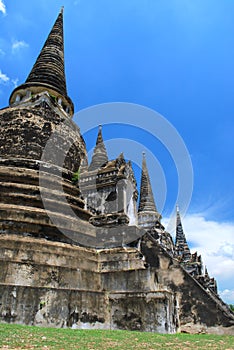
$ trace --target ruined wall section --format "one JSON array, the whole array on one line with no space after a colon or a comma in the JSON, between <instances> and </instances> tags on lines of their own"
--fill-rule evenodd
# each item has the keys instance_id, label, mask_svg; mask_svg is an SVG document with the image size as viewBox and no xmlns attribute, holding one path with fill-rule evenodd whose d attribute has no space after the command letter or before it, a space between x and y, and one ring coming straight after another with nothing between
<instances>
[{"instance_id":1,"label":"ruined wall section","mask_svg":"<svg viewBox=\"0 0 234 350\"><path fill-rule=\"evenodd\" d=\"M27 238L11 235L0 235L0 322L29 324L60 327L120 329L151 331L166 333L173 333L176 329L176 312L174 294L167 288L159 288L154 278L154 273L147 268L140 252L134 248L118 248L98 250L69 245L64 243L50 242L40 239Z\"/></svg>"},{"instance_id":2,"label":"ruined wall section","mask_svg":"<svg viewBox=\"0 0 234 350\"><path fill-rule=\"evenodd\" d=\"M176 295L179 320L179 329L182 331L194 332L207 331L212 327L230 328L230 332L234 333L234 315L226 304L214 294L209 291L204 289L195 279L180 266L179 262L168 255L163 248L159 246L151 236L145 235L142 241L142 252L146 258L146 261L153 267L155 267L155 277L159 284L163 286L168 286Z\"/></svg>"}]
</instances>

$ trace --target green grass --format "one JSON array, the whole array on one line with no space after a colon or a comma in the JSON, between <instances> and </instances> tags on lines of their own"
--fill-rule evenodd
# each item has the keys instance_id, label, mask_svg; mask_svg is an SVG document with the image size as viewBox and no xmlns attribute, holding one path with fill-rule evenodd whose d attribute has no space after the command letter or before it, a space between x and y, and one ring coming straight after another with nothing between
<instances>
[{"instance_id":1,"label":"green grass","mask_svg":"<svg viewBox=\"0 0 234 350\"><path fill-rule=\"evenodd\" d=\"M139 332L119 331L85 330L61 329L23 326L17 325L0 324L0 349L6 349L10 350L17 349L62 349L67 350L71 349L88 350L104 350L115 349L128 350L132 349L137 350L171 349L184 350L196 349L229 350L234 349L234 336L229 336L207 335L206 334L196 335L181 334L169 335L163 335L152 333Z\"/></svg>"}]
</instances>

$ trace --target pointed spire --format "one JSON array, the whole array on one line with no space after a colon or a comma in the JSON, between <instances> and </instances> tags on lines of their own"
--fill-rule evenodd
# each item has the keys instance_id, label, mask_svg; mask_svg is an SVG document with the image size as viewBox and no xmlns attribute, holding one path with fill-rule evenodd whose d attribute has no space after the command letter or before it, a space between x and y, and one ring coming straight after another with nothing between
<instances>
[{"instance_id":1,"label":"pointed spire","mask_svg":"<svg viewBox=\"0 0 234 350\"><path fill-rule=\"evenodd\" d=\"M27 79L26 78L26 83L43 83L52 87L60 93L61 95L66 96L67 94L66 82L64 68L64 51L63 28L63 10L62 8L41 51Z\"/></svg>"},{"instance_id":2,"label":"pointed spire","mask_svg":"<svg viewBox=\"0 0 234 350\"><path fill-rule=\"evenodd\" d=\"M94 150L91 163L89 167L89 171L95 170L99 168L108 161L108 158L106 149L103 141L102 132L102 127L103 126L99 125L99 129L95 147Z\"/></svg>"},{"instance_id":3,"label":"pointed spire","mask_svg":"<svg viewBox=\"0 0 234 350\"><path fill-rule=\"evenodd\" d=\"M140 226L151 227L155 225L157 221L160 221L161 217L161 216L158 212L156 207L153 194L148 171L146 163L145 153L143 153L142 168L141 176L140 197L139 205L138 210L138 222Z\"/></svg>"},{"instance_id":4,"label":"pointed spire","mask_svg":"<svg viewBox=\"0 0 234 350\"><path fill-rule=\"evenodd\" d=\"M177 256L181 258L183 262L184 261L187 261L191 259L191 255L190 250L187 243L186 238L184 233L179 210L178 204L176 207L176 236L175 249Z\"/></svg>"},{"instance_id":5,"label":"pointed spire","mask_svg":"<svg viewBox=\"0 0 234 350\"><path fill-rule=\"evenodd\" d=\"M23 91L28 90L34 93L38 92L47 91L58 100L60 99L64 107L69 107L73 114L73 104L67 94L64 61L64 49L63 26L63 7L62 7L58 16L33 67L26 80L25 83L16 88L12 93L10 99L11 104L15 102L16 93L23 96Z\"/></svg>"},{"instance_id":6,"label":"pointed spire","mask_svg":"<svg viewBox=\"0 0 234 350\"><path fill-rule=\"evenodd\" d=\"M147 211L157 212L151 185L147 167L145 153L143 153L142 168L141 177L140 196L140 200L139 205L138 212Z\"/></svg>"},{"instance_id":7,"label":"pointed spire","mask_svg":"<svg viewBox=\"0 0 234 350\"><path fill-rule=\"evenodd\" d=\"M124 153L122 151L117 158L117 159L122 160L124 160Z\"/></svg>"}]
</instances>

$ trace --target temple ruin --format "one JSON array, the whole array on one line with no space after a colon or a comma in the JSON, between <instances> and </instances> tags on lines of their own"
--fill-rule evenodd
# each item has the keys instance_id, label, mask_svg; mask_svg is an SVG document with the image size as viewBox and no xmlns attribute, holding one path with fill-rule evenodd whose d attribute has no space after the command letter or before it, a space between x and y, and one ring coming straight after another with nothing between
<instances>
[{"instance_id":1,"label":"temple ruin","mask_svg":"<svg viewBox=\"0 0 234 350\"><path fill-rule=\"evenodd\" d=\"M175 243L162 224L154 199L146 159L143 154L141 182L139 195L131 162L125 160L123 153L109 161L100 126L91 163L87 160L86 145L78 127L72 120L74 109L73 103L67 93L64 63L63 15L61 10L25 83L15 88L10 97L9 106L0 110L0 262L0 322L59 327L139 330L164 333L187 332L211 332L232 334L234 329L234 315L226 304L218 297L216 282L203 266L201 256L191 253L184 233L178 207L177 211L176 238Z\"/></svg>"}]
</instances>

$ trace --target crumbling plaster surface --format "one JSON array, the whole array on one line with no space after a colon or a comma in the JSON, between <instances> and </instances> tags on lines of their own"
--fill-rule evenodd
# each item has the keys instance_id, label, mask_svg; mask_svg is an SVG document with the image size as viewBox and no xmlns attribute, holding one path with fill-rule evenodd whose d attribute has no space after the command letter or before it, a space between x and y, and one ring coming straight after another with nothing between
<instances>
[{"instance_id":1,"label":"crumbling plaster surface","mask_svg":"<svg viewBox=\"0 0 234 350\"><path fill-rule=\"evenodd\" d=\"M81 156L84 156L86 153L84 141L81 135L78 127L73 121L69 120L64 116L55 112L52 105L49 96L46 102L40 99L36 102L34 108L31 103L29 106L11 107L0 110L0 127L2 131L0 134L0 156L3 158L20 158L37 160L41 160L45 147L53 132L57 132L57 137L54 136L53 149L50 153L50 164L57 164L58 161L56 157L59 154L64 154L65 161L63 167L74 172L78 170L80 164Z\"/></svg>"},{"instance_id":2,"label":"crumbling plaster surface","mask_svg":"<svg viewBox=\"0 0 234 350\"><path fill-rule=\"evenodd\" d=\"M186 271L159 246L154 243L145 235L142 240L141 247L142 254L137 248L127 248L93 249L28 237L21 237L17 235L0 235L0 254L1 260L0 281L0 321L5 322L61 327L117 329L123 329L171 333L178 331L193 333L206 332L215 332L232 334L234 322L224 306L207 293Z\"/></svg>"},{"instance_id":3,"label":"crumbling plaster surface","mask_svg":"<svg viewBox=\"0 0 234 350\"><path fill-rule=\"evenodd\" d=\"M0 255L1 259L0 282L0 320L4 322L29 324L60 327L120 329L132 329L146 331L154 331L164 333L175 332L176 307L173 293L165 286L159 285L155 278L154 269L145 266L145 261L139 251L134 248L91 249L55 242L14 235L0 235Z\"/></svg>"},{"instance_id":4,"label":"crumbling plaster surface","mask_svg":"<svg viewBox=\"0 0 234 350\"><path fill-rule=\"evenodd\" d=\"M179 330L184 331L189 330L196 333L199 330L204 329L204 331L209 333L209 329L211 328L211 333L216 328L223 332L222 328L226 329L226 332L232 333L234 324L234 315L226 304L214 294L205 289L189 274L180 266L179 262L168 254L148 236L144 236L142 242L142 252L148 263L156 268L155 272L158 283L163 286L167 286L176 294L179 322Z\"/></svg>"}]
</instances>

